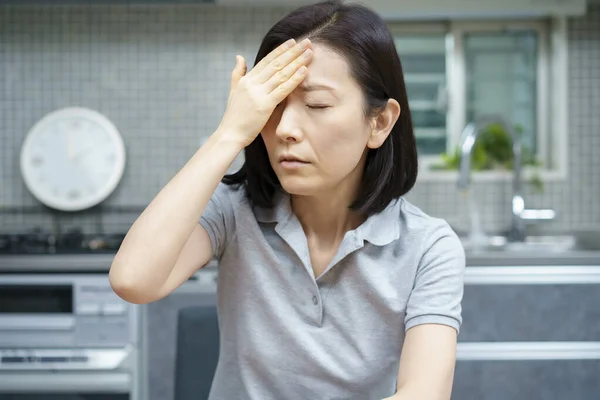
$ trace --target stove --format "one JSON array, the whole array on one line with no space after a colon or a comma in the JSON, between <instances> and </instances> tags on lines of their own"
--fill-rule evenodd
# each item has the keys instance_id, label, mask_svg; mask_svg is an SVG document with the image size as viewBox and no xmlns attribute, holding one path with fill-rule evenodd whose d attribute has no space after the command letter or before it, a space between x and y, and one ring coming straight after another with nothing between
<instances>
[{"instance_id":1,"label":"stove","mask_svg":"<svg viewBox=\"0 0 600 400\"><path fill-rule=\"evenodd\" d=\"M84 234L81 229L75 228L58 235L38 228L32 230L19 233L0 233L0 255L53 254L113 254L117 252L125 236L125 233L103 234Z\"/></svg>"},{"instance_id":2,"label":"stove","mask_svg":"<svg viewBox=\"0 0 600 400\"><path fill-rule=\"evenodd\" d=\"M138 305L127 303L116 295L109 284L108 274L112 261L126 234L88 234L77 228L58 234L38 228L20 232L0 233L0 399L21 400L67 399L138 400L142 398L141 353L141 310Z\"/></svg>"}]
</instances>

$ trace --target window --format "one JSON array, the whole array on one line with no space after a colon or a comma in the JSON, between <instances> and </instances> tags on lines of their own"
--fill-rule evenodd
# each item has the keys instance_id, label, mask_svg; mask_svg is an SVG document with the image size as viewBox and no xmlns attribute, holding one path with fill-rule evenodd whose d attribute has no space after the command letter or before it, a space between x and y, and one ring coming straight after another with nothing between
<instances>
[{"instance_id":1,"label":"window","mask_svg":"<svg viewBox=\"0 0 600 400\"><path fill-rule=\"evenodd\" d=\"M402 63L421 163L426 168L439 161L441 153L453 153L457 147L462 131L470 121L484 115L500 115L520 131L523 145L548 171L563 168L566 164L563 152L566 135L565 95L566 75L566 22L562 19L543 21L489 21L483 22L465 21L446 23L426 23L402 22L389 24Z\"/></svg>"},{"instance_id":2,"label":"window","mask_svg":"<svg viewBox=\"0 0 600 400\"><path fill-rule=\"evenodd\" d=\"M537 142L537 87L538 33L530 29L518 32L490 33L465 33L464 38L464 50L466 65L466 118L469 122L481 115L500 114L523 129L522 138L522 144L535 153Z\"/></svg>"},{"instance_id":3,"label":"window","mask_svg":"<svg viewBox=\"0 0 600 400\"><path fill-rule=\"evenodd\" d=\"M446 93L447 89L445 35L441 34L404 35L395 39L395 43L401 57L411 112L419 149L421 154L439 154L445 151L447 146L447 102Z\"/></svg>"}]
</instances>

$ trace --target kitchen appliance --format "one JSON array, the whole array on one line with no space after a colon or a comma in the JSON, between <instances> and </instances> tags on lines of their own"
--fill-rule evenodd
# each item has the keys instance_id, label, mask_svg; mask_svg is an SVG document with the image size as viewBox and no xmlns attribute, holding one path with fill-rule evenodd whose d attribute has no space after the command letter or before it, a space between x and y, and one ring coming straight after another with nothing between
<instances>
[{"instance_id":1,"label":"kitchen appliance","mask_svg":"<svg viewBox=\"0 0 600 400\"><path fill-rule=\"evenodd\" d=\"M0 400L173 400L178 310L190 306L217 307L217 262L213 261L195 274L172 294L151 304L140 306L127 303L114 294L108 282L108 271L125 233L85 233L79 228L53 232L37 229L15 233L0 233Z\"/></svg>"},{"instance_id":2,"label":"kitchen appliance","mask_svg":"<svg viewBox=\"0 0 600 400\"><path fill-rule=\"evenodd\" d=\"M39 228L23 232L15 233L0 233L0 255L27 255L38 254L42 255L63 254L105 254L114 255L119 248L126 233L98 234L84 234L80 228L74 228L61 234L57 234L45 231ZM102 270L106 272L111 264L104 266ZM29 265L24 267L30 269L36 265ZM3 266L0 263L0 270Z\"/></svg>"},{"instance_id":3,"label":"kitchen appliance","mask_svg":"<svg viewBox=\"0 0 600 400\"><path fill-rule=\"evenodd\" d=\"M143 398L141 369L142 357L140 333L141 307L125 302L116 295L110 286L107 273L115 253L124 235L84 235L78 229L59 236L37 230L23 233L0 235L0 400L138 400Z\"/></svg>"}]
</instances>

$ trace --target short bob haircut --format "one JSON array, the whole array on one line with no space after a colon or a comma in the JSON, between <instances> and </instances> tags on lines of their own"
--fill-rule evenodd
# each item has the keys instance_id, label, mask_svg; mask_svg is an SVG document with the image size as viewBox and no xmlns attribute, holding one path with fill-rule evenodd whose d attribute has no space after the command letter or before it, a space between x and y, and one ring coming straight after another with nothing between
<instances>
[{"instance_id":1,"label":"short bob haircut","mask_svg":"<svg viewBox=\"0 0 600 400\"><path fill-rule=\"evenodd\" d=\"M415 184L418 171L418 158L412 122L401 64L392 36L382 19L373 11L359 4L344 4L340 1L325 1L311 5L303 6L291 12L273 26L264 37L256 57L255 65L273 50L290 38L298 40L307 37L314 43L320 43L343 55L348 63L352 77L357 81L363 92L365 118L376 116L385 106L390 97L397 100L401 108L400 116L384 143L378 149L369 149L358 196L349 207L366 216L381 212L394 200L406 194ZM246 194L251 204L266 208L272 208L275 191L281 187L278 179L270 164L267 151L262 136L258 135L256 139L245 148L245 161L240 170L223 178L222 182L229 185L245 185Z\"/></svg>"}]
</instances>

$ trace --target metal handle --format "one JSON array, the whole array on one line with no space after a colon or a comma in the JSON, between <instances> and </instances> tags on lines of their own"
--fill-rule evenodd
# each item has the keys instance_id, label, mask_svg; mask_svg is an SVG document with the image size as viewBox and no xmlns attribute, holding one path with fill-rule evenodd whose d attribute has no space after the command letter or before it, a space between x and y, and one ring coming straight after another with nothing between
<instances>
[{"instance_id":1,"label":"metal handle","mask_svg":"<svg viewBox=\"0 0 600 400\"><path fill-rule=\"evenodd\" d=\"M501 360L596 360L600 359L600 342L459 342L457 348L457 360L478 360L482 361Z\"/></svg>"},{"instance_id":2,"label":"metal handle","mask_svg":"<svg viewBox=\"0 0 600 400\"><path fill-rule=\"evenodd\" d=\"M40 316L39 314L32 318L32 315L24 314L21 316L11 316L3 315L1 318L0 331L31 330L42 330L46 331L51 330L73 330L75 323L74 317L70 316L61 317L49 316Z\"/></svg>"},{"instance_id":3,"label":"metal handle","mask_svg":"<svg viewBox=\"0 0 600 400\"><path fill-rule=\"evenodd\" d=\"M550 209L526 209L521 212L520 217L525 220L553 220L555 217L555 211Z\"/></svg>"},{"instance_id":4,"label":"metal handle","mask_svg":"<svg viewBox=\"0 0 600 400\"><path fill-rule=\"evenodd\" d=\"M80 392L89 393L128 393L131 391L132 381L131 375L126 373L80 373L76 372L62 373L24 373L2 373L0 376L0 393L76 393Z\"/></svg>"}]
</instances>

